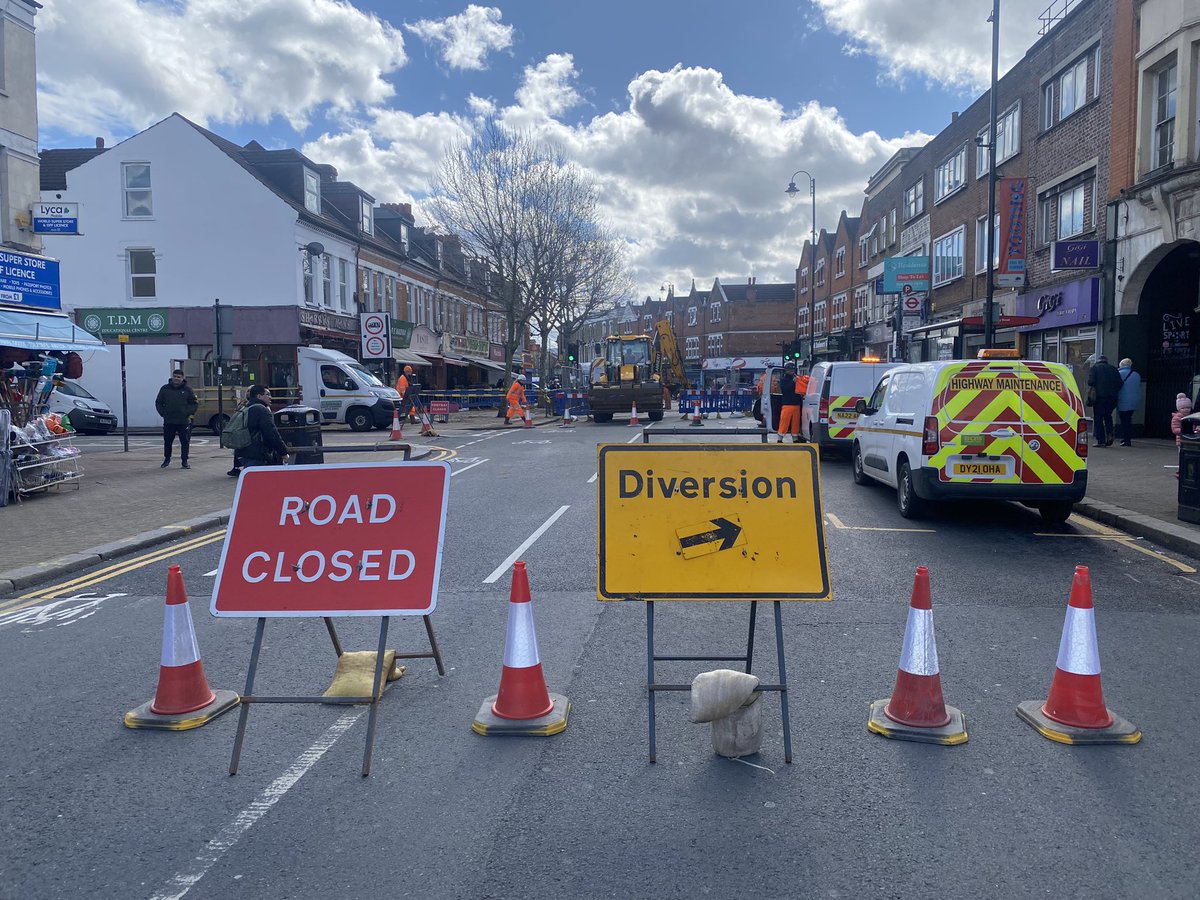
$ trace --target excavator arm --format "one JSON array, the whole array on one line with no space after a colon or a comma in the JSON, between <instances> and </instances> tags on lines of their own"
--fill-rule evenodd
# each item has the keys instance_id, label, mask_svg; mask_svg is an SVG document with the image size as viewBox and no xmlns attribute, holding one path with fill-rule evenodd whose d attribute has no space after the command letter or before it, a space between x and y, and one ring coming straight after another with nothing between
<instances>
[{"instance_id":1,"label":"excavator arm","mask_svg":"<svg viewBox=\"0 0 1200 900\"><path fill-rule=\"evenodd\" d=\"M692 387L686 378L681 358L678 351L678 345L669 322L665 320L659 320L655 325L655 335L654 346L656 355L655 368L663 380L668 383L672 382L679 388L688 390Z\"/></svg>"}]
</instances>

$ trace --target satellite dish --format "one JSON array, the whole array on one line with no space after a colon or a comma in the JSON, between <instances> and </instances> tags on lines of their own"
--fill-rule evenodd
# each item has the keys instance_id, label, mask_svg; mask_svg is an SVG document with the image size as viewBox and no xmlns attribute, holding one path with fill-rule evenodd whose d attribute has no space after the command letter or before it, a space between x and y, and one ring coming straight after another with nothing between
<instances>
[{"instance_id":1,"label":"satellite dish","mask_svg":"<svg viewBox=\"0 0 1200 900\"><path fill-rule=\"evenodd\" d=\"M304 248L310 255L317 256L324 254L325 249L322 243L314 241L307 244Z\"/></svg>"}]
</instances>

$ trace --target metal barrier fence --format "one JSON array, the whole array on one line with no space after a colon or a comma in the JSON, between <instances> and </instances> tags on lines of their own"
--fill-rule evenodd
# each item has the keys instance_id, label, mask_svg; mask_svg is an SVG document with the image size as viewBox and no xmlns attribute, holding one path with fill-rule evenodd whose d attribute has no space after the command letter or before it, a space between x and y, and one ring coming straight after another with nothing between
<instances>
[{"instance_id":1,"label":"metal barrier fence","mask_svg":"<svg viewBox=\"0 0 1200 900\"><path fill-rule=\"evenodd\" d=\"M682 414L691 414L694 410L695 404L699 399L702 414L719 413L744 413L750 411L757 395L750 389L740 389L736 391L715 391L707 392L691 391L681 393L678 398L677 410Z\"/></svg>"}]
</instances>

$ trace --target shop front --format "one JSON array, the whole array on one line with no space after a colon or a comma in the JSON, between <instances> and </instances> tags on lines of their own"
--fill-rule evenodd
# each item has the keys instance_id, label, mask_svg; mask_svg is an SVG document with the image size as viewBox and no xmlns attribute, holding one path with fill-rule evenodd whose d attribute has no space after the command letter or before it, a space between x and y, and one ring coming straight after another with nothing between
<instances>
[{"instance_id":1,"label":"shop front","mask_svg":"<svg viewBox=\"0 0 1200 900\"><path fill-rule=\"evenodd\" d=\"M1100 278L1090 277L1064 284L1023 293L1016 300L1016 315L1036 318L1038 323L1019 327L1025 341L1024 355L1031 359L1064 363L1070 367L1076 379L1081 395L1086 394L1088 377L1098 354ZM1114 366L1119 359L1109 359Z\"/></svg>"},{"instance_id":2,"label":"shop front","mask_svg":"<svg viewBox=\"0 0 1200 900\"><path fill-rule=\"evenodd\" d=\"M490 343L486 338L466 335L451 334L447 336L449 354L457 357L468 364L464 374L456 371L450 373L453 379L461 376L465 381L464 385L454 382L455 386L469 388L486 388L504 376L505 368L502 361L493 361L490 357Z\"/></svg>"},{"instance_id":3,"label":"shop front","mask_svg":"<svg viewBox=\"0 0 1200 900\"><path fill-rule=\"evenodd\" d=\"M813 362L846 360L849 356L850 350L850 337L846 332L818 336L813 339L812 348Z\"/></svg>"},{"instance_id":4,"label":"shop front","mask_svg":"<svg viewBox=\"0 0 1200 900\"><path fill-rule=\"evenodd\" d=\"M409 350L423 358L429 369L417 371L423 387L429 390L446 391L453 382L449 374L450 369L462 369L464 378L468 364L463 360L447 356L443 351L441 337L426 326L418 325L413 329Z\"/></svg>"}]
</instances>

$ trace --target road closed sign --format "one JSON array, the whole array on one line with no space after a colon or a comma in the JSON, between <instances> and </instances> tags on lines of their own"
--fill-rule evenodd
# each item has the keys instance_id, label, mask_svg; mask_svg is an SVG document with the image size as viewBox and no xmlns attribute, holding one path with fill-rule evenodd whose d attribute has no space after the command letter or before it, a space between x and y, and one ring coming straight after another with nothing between
<instances>
[{"instance_id":1,"label":"road closed sign","mask_svg":"<svg viewBox=\"0 0 1200 900\"><path fill-rule=\"evenodd\" d=\"M400 464L351 464L250 468L239 481L212 596L211 613L221 617L426 615L436 607L451 468L445 462L413 462Z\"/></svg>"},{"instance_id":2,"label":"road closed sign","mask_svg":"<svg viewBox=\"0 0 1200 900\"><path fill-rule=\"evenodd\" d=\"M662 444L602 446L599 450L598 507L598 597L603 600L831 600L816 449L809 445Z\"/></svg>"}]
</instances>

